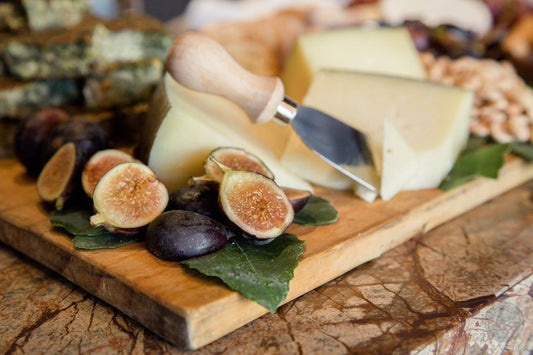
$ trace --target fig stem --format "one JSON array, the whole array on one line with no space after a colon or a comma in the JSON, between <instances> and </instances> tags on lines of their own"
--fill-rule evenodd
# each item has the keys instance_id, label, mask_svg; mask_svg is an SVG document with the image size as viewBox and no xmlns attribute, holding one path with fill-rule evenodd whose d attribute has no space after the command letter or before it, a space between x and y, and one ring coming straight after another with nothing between
<instances>
[{"instance_id":1,"label":"fig stem","mask_svg":"<svg viewBox=\"0 0 533 355\"><path fill-rule=\"evenodd\" d=\"M208 158L215 163L221 170L224 173L228 171L233 170L231 168L225 165L216 159L215 157L211 156Z\"/></svg>"},{"instance_id":2,"label":"fig stem","mask_svg":"<svg viewBox=\"0 0 533 355\"><path fill-rule=\"evenodd\" d=\"M98 213L90 217L90 224L95 227L101 226L105 224L105 219L102 214Z\"/></svg>"}]
</instances>

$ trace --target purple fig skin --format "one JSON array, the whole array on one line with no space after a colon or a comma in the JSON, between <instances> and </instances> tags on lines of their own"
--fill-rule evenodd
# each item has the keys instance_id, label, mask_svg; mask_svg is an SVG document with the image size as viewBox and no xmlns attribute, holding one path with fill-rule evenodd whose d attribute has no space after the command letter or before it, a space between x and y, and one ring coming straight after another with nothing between
<instances>
[{"instance_id":1,"label":"purple fig skin","mask_svg":"<svg viewBox=\"0 0 533 355\"><path fill-rule=\"evenodd\" d=\"M37 177L46 162L42 160L42 153L43 145L50 133L59 125L70 120L70 116L63 110L55 108L45 108L23 118L19 123L15 132L14 147L15 155L20 162L26 169L27 173L31 176Z\"/></svg>"},{"instance_id":2,"label":"purple fig skin","mask_svg":"<svg viewBox=\"0 0 533 355\"><path fill-rule=\"evenodd\" d=\"M218 206L218 188L217 184L209 182L197 183L195 186L187 187L172 191L169 196L169 201L166 210L187 210L201 214L214 219L223 223L223 215Z\"/></svg>"},{"instance_id":3,"label":"purple fig skin","mask_svg":"<svg viewBox=\"0 0 533 355\"><path fill-rule=\"evenodd\" d=\"M301 211L307 204L311 196L312 195L310 191L293 189L289 188L283 188L283 190L289 199L295 213Z\"/></svg>"},{"instance_id":4,"label":"purple fig skin","mask_svg":"<svg viewBox=\"0 0 533 355\"><path fill-rule=\"evenodd\" d=\"M191 211L179 210L171 210L163 213L148 225L145 235L147 249L155 256L163 260L170 261L179 261L208 254L221 249L232 235L231 231L224 225L208 217Z\"/></svg>"},{"instance_id":5,"label":"purple fig skin","mask_svg":"<svg viewBox=\"0 0 533 355\"><path fill-rule=\"evenodd\" d=\"M110 147L110 143L108 135L98 123L86 121L67 121L57 126L49 135L44 143L42 151L42 160L45 164L61 146L69 142L73 142L76 146L80 153L85 159L89 159L93 154L100 150L106 149Z\"/></svg>"}]
</instances>

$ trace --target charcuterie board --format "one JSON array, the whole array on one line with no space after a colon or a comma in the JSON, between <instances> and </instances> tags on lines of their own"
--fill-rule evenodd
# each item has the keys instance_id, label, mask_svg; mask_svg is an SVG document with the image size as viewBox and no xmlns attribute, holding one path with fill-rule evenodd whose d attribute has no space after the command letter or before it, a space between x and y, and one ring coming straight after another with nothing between
<instances>
[{"instance_id":1,"label":"charcuterie board","mask_svg":"<svg viewBox=\"0 0 533 355\"><path fill-rule=\"evenodd\" d=\"M50 213L40 202L35 189L35 181L26 175L22 166L13 159L0 160L0 173L2 180L0 187L0 240L49 268L138 321L154 332L183 348L196 349L225 335L266 313L266 309L230 290L218 281L187 270L176 263L165 262L152 256L140 242L116 249L85 251L75 249L69 236L53 228L49 221ZM316 194L330 200L339 212L339 220L335 224L317 227L291 226L289 231L305 241L305 251L294 273L286 303L350 270L379 256L390 249L451 219L533 178L533 165L510 157L497 180L479 178L446 193L437 189L403 192L386 202L379 201L369 204L346 192L317 189Z\"/></svg>"}]
</instances>

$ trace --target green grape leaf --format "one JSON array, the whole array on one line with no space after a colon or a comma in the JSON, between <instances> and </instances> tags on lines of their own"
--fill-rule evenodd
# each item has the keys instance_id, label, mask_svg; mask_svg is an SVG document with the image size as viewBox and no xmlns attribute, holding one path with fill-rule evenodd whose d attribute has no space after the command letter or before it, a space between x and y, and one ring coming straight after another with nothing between
<instances>
[{"instance_id":1,"label":"green grape leaf","mask_svg":"<svg viewBox=\"0 0 533 355\"><path fill-rule=\"evenodd\" d=\"M67 232L72 235L91 236L96 236L106 234L108 233L106 229L102 227L95 227L91 226L89 220L91 215L91 211L80 209L67 209L69 210L53 211L50 218L52 226L64 229Z\"/></svg>"},{"instance_id":2,"label":"green grape leaf","mask_svg":"<svg viewBox=\"0 0 533 355\"><path fill-rule=\"evenodd\" d=\"M329 201L321 197L311 196L309 201L303 209L298 212L295 216L294 223L302 225L308 225L313 226L324 225L334 223L338 220L338 212Z\"/></svg>"},{"instance_id":3,"label":"green grape leaf","mask_svg":"<svg viewBox=\"0 0 533 355\"><path fill-rule=\"evenodd\" d=\"M272 313L276 311L278 306L284 301L288 293L290 280L294 277L294 270L298 264L298 258L302 255L304 242L299 240L295 235L285 234L266 245L256 245L233 237L222 250L203 256L186 260L180 263L207 275L217 277L233 290L239 292L245 297L262 305Z\"/></svg>"},{"instance_id":4,"label":"green grape leaf","mask_svg":"<svg viewBox=\"0 0 533 355\"><path fill-rule=\"evenodd\" d=\"M53 226L64 230L73 237L72 241L75 248L89 250L117 248L140 240L142 239L142 234L129 235L113 234L109 232L103 227L94 227L89 224L91 213L88 209L66 209L68 210L54 211L52 212L50 220Z\"/></svg>"},{"instance_id":5,"label":"green grape leaf","mask_svg":"<svg viewBox=\"0 0 533 355\"><path fill-rule=\"evenodd\" d=\"M511 145L511 149L512 153L526 160L527 161L533 161L533 145L532 145L528 143L512 143Z\"/></svg>"},{"instance_id":6,"label":"green grape leaf","mask_svg":"<svg viewBox=\"0 0 533 355\"><path fill-rule=\"evenodd\" d=\"M92 236L85 236L79 235L75 236L72 240L74 247L78 249L90 250L103 249L111 249L116 248L135 242L142 240L142 234L126 235L122 235L107 233L102 235Z\"/></svg>"},{"instance_id":7,"label":"green grape leaf","mask_svg":"<svg viewBox=\"0 0 533 355\"><path fill-rule=\"evenodd\" d=\"M466 151L457 159L454 166L451 171L438 188L445 190L449 190L465 183L477 177L497 178L499 170L504 164L504 156L510 149L510 144L493 144Z\"/></svg>"}]
</instances>

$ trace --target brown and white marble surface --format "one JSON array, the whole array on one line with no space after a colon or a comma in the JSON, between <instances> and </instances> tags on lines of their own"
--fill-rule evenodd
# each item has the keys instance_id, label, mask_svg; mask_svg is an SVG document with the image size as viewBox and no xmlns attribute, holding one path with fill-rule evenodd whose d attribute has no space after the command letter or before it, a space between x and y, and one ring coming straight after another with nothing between
<instances>
[{"instance_id":1,"label":"brown and white marble surface","mask_svg":"<svg viewBox=\"0 0 533 355\"><path fill-rule=\"evenodd\" d=\"M196 351L200 354L226 353L231 354L367 354L527 354L533 352L533 182L529 182L424 235L417 237L374 260L283 306L274 314L269 314ZM176 354L189 353L160 338L128 317L56 274L5 245L0 243L0 354L121 353Z\"/></svg>"}]
</instances>

